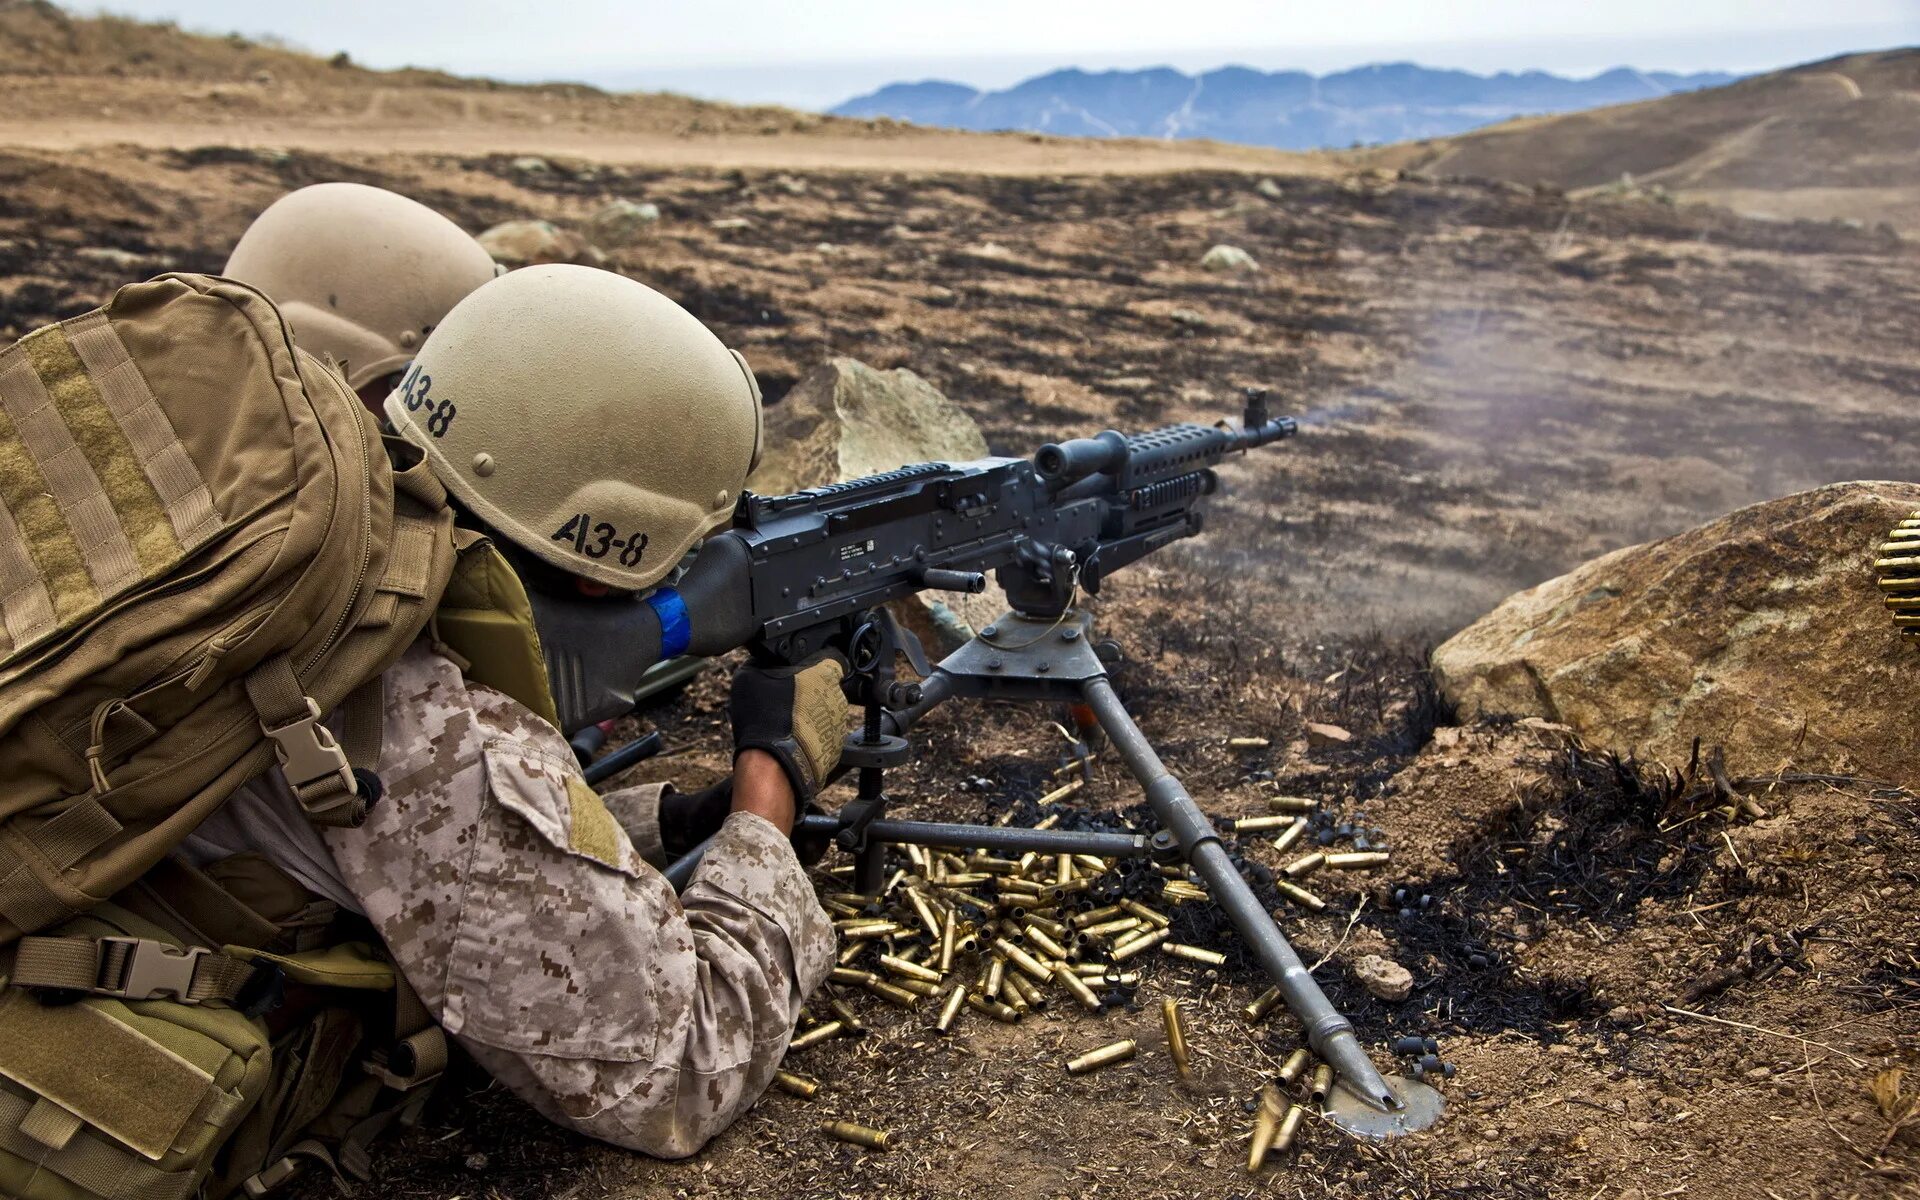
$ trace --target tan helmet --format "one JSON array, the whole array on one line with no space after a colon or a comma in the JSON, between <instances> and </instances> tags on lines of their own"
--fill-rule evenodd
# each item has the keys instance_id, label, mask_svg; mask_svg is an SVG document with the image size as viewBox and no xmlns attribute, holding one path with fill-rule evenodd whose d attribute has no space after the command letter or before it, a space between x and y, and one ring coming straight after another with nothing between
<instances>
[{"instance_id":1,"label":"tan helmet","mask_svg":"<svg viewBox=\"0 0 1920 1200\"><path fill-rule=\"evenodd\" d=\"M232 252L223 274L265 291L286 317L303 349L341 361L351 384L356 390L404 368L431 331L460 300L499 273L492 259L477 241L440 213L396 193L356 183L325 183L299 189L277 200L252 223Z\"/></svg>"},{"instance_id":2,"label":"tan helmet","mask_svg":"<svg viewBox=\"0 0 1920 1200\"><path fill-rule=\"evenodd\" d=\"M673 300L630 278L582 265L546 265L516 270L476 290L440 322L384 407L398 432L423 449L437 478L485 523L543 561L612 587L639 591L658 582L699 539L728 522L761 448L760 389L745 361Z\"/></svg>"}]
</instances>

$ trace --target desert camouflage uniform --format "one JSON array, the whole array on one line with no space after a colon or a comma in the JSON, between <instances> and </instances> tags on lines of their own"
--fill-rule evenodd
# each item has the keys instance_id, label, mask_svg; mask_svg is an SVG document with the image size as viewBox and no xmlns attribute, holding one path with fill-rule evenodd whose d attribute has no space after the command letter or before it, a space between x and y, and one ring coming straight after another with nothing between
<instances>
[{"instance_id":1,"label":"desert camouflage uniform","mask_svg":"<svg viewBox=\"0 0 1920 1200\"><path fill-rule=\"evenodd\" d=\"M658 785L610 794L597 804L560 735L515 701L463 679L452 662L418 644L383 678L387 723L379 770L386 792L363 827L323 835L343 885L370 919L428 1008L486 1069L548 1117L592 1137L667 1158L689 1155L733 1121L769 1084L793 1030L803 999L822 983L833 965L833 931L786 837L758 815L732 814L688 888L678 897L641 851L658 856ZM247 848L311 865L311 857L240 842L268 824L245 819L249 806L294 804L276 771L235 799L230 822L203 827L195 856Z\"/></svg>"}]
</instances>

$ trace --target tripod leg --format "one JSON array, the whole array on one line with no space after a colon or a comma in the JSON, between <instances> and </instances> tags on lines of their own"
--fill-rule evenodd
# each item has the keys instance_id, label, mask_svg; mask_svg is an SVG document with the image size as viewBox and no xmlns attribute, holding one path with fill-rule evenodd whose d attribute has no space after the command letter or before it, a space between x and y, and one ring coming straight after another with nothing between
<instances>
[{"instance_id":1,"label":"tripod leg","mask_svg":"<svg viewBox=\"0 0 1920 1200\"><path fill-rule=\"evenodd\" d=\"M1084 682L1084 696L1115 748L1145 790L1147 800L1163 826L1172 832L1191 867L1203 878L1214 901L1227 913L1244 941L1277 986L1290 1010L1304 1023L1309 1043L1363 1101L1384 1112L1401 1106L1356 1040L1350 1022L1331 1004L1232 863L1214 828L1179 780L1170 773L1120 701L1104 675Z\"/></svg>"}]
</instances>

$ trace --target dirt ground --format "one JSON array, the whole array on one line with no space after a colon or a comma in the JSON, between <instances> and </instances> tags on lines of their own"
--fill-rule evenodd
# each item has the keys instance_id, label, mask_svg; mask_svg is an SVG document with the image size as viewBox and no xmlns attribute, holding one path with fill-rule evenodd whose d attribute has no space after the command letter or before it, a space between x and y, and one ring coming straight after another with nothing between
<instances>
[{"instance_id":1,"label":"dirt ground","mask_svg":"<svg viewBox=\"0 0 1920 1200\"><path fill-rule=\"evenodd\" d=\"M1281 920L1384 1065L1390 1035L1430 1033L1457 1070L1435 1131L1376 1148L1318 1123L1260 1177L1242 1174L1249 1097L1299 1038L1284 1016L1250 1028L1238 1013L1262 986L1217 927L1191 933L1236 956L1216 975L1172 959L1149 961L1138 1005L1096 1017L1057 1008L1010 1029L966 1017L952 1039L931 1032L932 1013L852 999L873 1033L796 1052L791 1065L824 1083L813 1102L774 1093L695 1160L657 1163L553 1132L498 1089L456 1087L361 1194L402 1197L1053 1196L1766 1197L1920 1195L1912 1130L1887 1119L1868 1087L1891 1068L1920 1068L1915 796L1858 780L1736 781L1769 815L1728 819L1686 764L1617 764L1540 726L1450 727L1422 667L1422 648L1504 597L1606 549L1681 529L1735 505L1840 478L1911 477L1920 443L1920 258L1909 243L1839 226L1748 222L1712 210L1576 200L1504 184L1276 172L1277 198L1239 170L1054 175L695 167L567 160L530 176L504 155L179 146L0 150L0 339L96 304L118 283L167 268L216 270L248 218L285 189L330 178L396 186L474 228L525 215L574 224L614 195L658 203L666 219L609 264L672 294L750 357L773 402L828 354L919 371L979 419L994 450L1021 453L1056 435L1230 414L1239 385L1270 384L1305 424L1299 439L1229 468L1207 533L1115 578L1097 612L1127 654L1117 682L1167 760L1216 816L1259 812L1272 789L1310 796L1395 854L1391 868L1357 879L1316 877L1330 908ZM1044 712L995 708L941 714L923 728L920 761L895 779L903 814L1034 819L1062 745ZM643 772L699 785L723 761L723 674L713 671L649 717L674 749ZM1386 953L1414 972L1413 998L1391 1005L1364 994L1344 968L1360 952ZM1176 1084L1157 1027L1160 995L1188 1002L1199 1080ZM1142 1042L1134 1063L1079 1078L1060 1069L1068 1055L1125 1035ZM899 1148L868 1153L818 1135L832 1117L891 1128ZM1132 810L1138 794L1108 766L1076 801L1093 813ZM1248 249L1262 269L1228 277L1199 270L1201 253L1223 241ZM1356 735L1345 749L1309 748L1306 721L1335 722ZM1281 856L1254 839L1241 852L1271 869ZM1266 736L1269 749L1232 750L1228 736ZM1402 916L1394 889L1432 898Z\"/></svg>"}]
</instances>

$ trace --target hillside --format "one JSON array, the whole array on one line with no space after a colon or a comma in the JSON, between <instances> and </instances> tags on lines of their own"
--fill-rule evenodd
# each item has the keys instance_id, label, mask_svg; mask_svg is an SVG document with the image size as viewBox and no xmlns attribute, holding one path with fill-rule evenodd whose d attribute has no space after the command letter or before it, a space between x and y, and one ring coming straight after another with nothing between
<instances>
[{"instance_id":1,"label":"hillside","mask_svg":"<svg viewBox=\"0 0 1920 1200\"><path fill-rule=\"evenodd\" d=\"M1884 220L1903 230L1920 230L1920 48L1851 55L1745 79L1723 87L1590 111L1513 122L1441 141L1387 147L1370 157L1380 165L1440 174L1503 178L1589 190L1614 187L1625 173L1641 188L1660 187L1677 198L1721 203L1759 216Z\"/></svg>"},{"instance_id":2,"label":"hillside","mask_svg":"<svg viewBox=\"0 0 1920 1200\"><path fill-rule=\"evenodd\" d=\"M1537 70L1486 76L1401 62L1371 65L1318 77L1302 71L1263 72L1236 65L1192 76L1170 68L1090 72L1074 69L1051 72L998 91L985 92L960 84L936 81L893 84L833 108L833 114L854 117L890 117L926 125L982 131L1021 130L1090 137L1206 138L1299 151L1451 135L1526 113L1558 113L1720 85L1736 77L1721 73L1678 74L1617 68L1587 79L1570 79Z\"/></svg>"}]
</instances>

